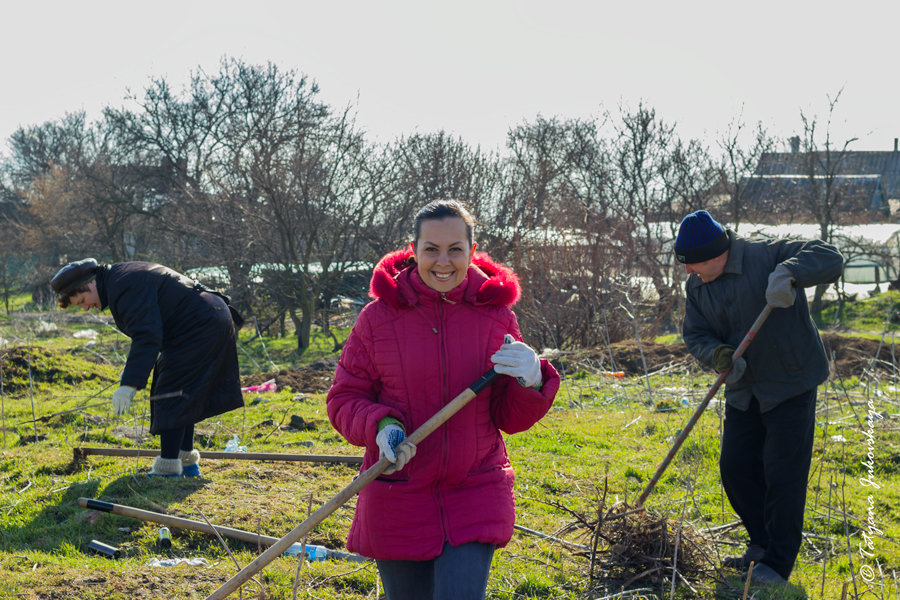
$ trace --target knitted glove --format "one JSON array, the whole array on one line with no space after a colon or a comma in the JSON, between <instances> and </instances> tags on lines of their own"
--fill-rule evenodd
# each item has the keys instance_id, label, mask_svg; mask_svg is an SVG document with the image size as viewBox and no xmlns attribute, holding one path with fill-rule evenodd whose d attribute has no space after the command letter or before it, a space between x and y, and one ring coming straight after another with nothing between
<instances>
[{"instance_id":1,"label":"knitted glove","mask_svg":"<svg viewBox=\"0 0 900 600\"><path fill-rule=\"evenodd\" d=\"M790 270L782 264L779 264L769 275L767 288L765 293L767 303L777 308L787 308L794 304L796 297L796 288L792 286L795 280Z\"/></svg>"},{"instance_id":2,"label":"knitted glove","mask_svg":"<svg viewBox=\"0 0 900 600\"><path fill-rule=\"evenodd\" d=\"M415 454L417 449L415 445L406 440L405 432L401 424L394 418L386 417L379 422L379 430L376 437L376 443L380 449L379 458L386 457L394 464L385 470L384 474L390 474L402 470L408 462Z\"/></svg>"},{"instance_id":3,"label":"knitted glove","mask_svg":"<svg viewBox=\"0 0 900 600\"><path fill-rule=\"evenodd\" d=\"M131 402L137 391L135 387L124 385L120 385L114 392L112 396L112 403L116 415L121 415L129 411L130 409Z\"/></svg>"},{"instance_id":4,"label":"knitted glove","mask_svg":"<svg viewBox=\"0 0 900 600\"><path fill-rule=\"evenodd\" d=\"M542 376L540 362L535 351L525 343L513 340L512 336L506 335L503 346L490 358L495 365L494 370L498 373L514 377L525 387L539 387L542 382Z\"/></svg>"},{"instance_id":5,"label":"knitted glove","mask_svg":"<svg viewBox=\"0 0 900 600\"><path fill-rule=\"evenodd\" d=\"M725 344L715 347L712 357L711 364L716 371L720 373L732 367L732 357L735 351L735 347Z\"/></svg>"}]
</instances>

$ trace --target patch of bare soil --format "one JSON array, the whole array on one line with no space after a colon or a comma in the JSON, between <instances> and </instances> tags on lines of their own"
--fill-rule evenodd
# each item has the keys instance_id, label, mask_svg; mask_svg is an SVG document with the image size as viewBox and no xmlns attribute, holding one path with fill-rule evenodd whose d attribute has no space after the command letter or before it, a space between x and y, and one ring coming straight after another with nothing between
<instances>
[{"instance_id":1,"label":"patch of bare soil","mask_svg":"<svg viewBox=\"0 0 900 600\"><path fill-rule=\"evenodd\" d=\"M586 349L573 353L570 360L576 368L584 368L607 371L621 371L628 375L644 374L644 362L649 373L668 368L681 367L686 369L694 359L687 351L683 344L660 344L650 341L642 341L639 345L636 340L627 340L613 344L609 347L597 347Z\"/></svg>"},{"instance_id":2,"label":"patch of bare soil","mask_svg":"<svg viewBox=\"0 0 900 600\"><path fill-rule=\"evenodd\" d=\"M196 590L204 590L211 593L223 583L228 576L217 569L211 570L201 567L183 566L179 568L161 568L145 569L139 573L129 572L121 575L111 571L94 571L89 575L77 574L69 582L46 581L36 585L33 598L60 600L78 600L88 597L98 597L98 590L107 590L114 589L119 593L136 600L148 600L165 597L193 597ZM244 591L244 599L266 598L254 592L254 586L249 583Z\"/></svg>"},{"instance_id":3,"label":"patch of bare soil","mask_svg":"<svg viewBox=\"0 0 900 600\"><path fill-rule=\"evenodd\" d=\"M327 392L332 383L338 358L334 357L314 362L302 368L294 369L284 369L277 371L255 374L244 377L243 386L257 385L273 379L280 390L288 385L294 392L311 393L322 393Z\"/></svg>"},{"instance_id":4,"label":"patch of bare soil","mask_svg":"<svg viewBox=\"0 0 900 600\"><path fill-rule=\"evenodd\" d=\"M644 361L646 361L646 370L651 373L663 370L686 370L697 361L688 353L683 343L669 344L660 344L650 341L642 341L640 345L634 339L611 344L612 354L608 347L596 347L571 353L561 360L569 373L582 368L605 371L622 371L627 376L644 374ZM900 359L900 348L894 349L889 343L881 345L877 340L846 336L833 333L824 333L822 337L827 356L833 361L833 374L842 378L861 375L866 371L893 372L895 362Z\"/></svg>"},{"instance_id":5,"label":"patch of bare soil","mask_svg":"<svg viewBox=\"0 0 900 600\"><path fill-rule=\"evenodd\" d=\"M845 336L832 333L824 333L822 337L827 356L833 361L832 371L834 375L843 378L854 376L861 376L865 370L887 372L893 372L895 363L900 357L900 348L895 348L889 343L882 344L877 340Z\"/></svg>"}]
</instances>

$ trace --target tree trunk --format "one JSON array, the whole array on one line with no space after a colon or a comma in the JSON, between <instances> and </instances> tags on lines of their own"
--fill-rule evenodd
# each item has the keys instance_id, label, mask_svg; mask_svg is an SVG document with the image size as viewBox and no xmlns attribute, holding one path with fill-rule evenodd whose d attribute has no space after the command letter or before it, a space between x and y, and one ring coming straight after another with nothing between
<instances>
[{"instance_id":1,"label":"tree trunk","mask_svg":"<svg viewBox=\"0 0 900 600\"><path fill-rule=\"evenodd\" d=\"M810 313L815 323L821 323L822 319L823 299L824 294L827 289L829 284L821 284L816 286L812 303L810 305ZM797 293L804 293L801 288Z\"/></svg>"},{"instance_id":2,"label":"tree trunk","mask_svg":"<svg viewBox=\"0 0 900 600\"><path fill-rule=\"evenodd\" d=\"M312 323L315 307L306 302L306 306L301 306L301 315L298 317L294 308L289 311L290 316L294 324L297 340L297 350L298 356L302 356L309 347Z\"/></svg>"}]
</instances>

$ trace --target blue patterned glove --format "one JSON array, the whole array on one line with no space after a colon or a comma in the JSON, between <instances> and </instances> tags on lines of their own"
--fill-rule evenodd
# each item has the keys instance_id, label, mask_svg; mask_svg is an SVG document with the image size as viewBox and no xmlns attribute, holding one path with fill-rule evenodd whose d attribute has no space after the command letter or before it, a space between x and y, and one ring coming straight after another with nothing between
<instances>
[{"instance_id":1,"label":"blue patterned glove","mask_svg":"<svg viewBox=\"0 0 900 600\"><path fill-rule=\"evenodd\" d=\"M415 445L406 440L406 435L403 427L397 424L395 419L387 418L381 421L379 430L376 437L376 443L380 449L379 458L385 457L394 464L385 470L384 474L390 474L402 470L409 461L415 454L417 449Z\"/></svg>"}]
</instances>

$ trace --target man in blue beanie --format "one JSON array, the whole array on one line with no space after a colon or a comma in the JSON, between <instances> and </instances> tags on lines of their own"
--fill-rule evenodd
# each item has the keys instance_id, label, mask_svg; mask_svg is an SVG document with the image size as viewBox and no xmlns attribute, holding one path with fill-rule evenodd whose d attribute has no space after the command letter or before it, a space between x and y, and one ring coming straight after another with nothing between
<instances>
[{"instance_id":1,"label":"man in blue beanie","mask_svg":"<svg viewBox=\"0 0 900 600\"><path fill-rule=\"evenodd\" d=\"M716 222L706 210L699 210L683 218L675 242L675 255L688 274L683 336L688 349L698 360L719 372L732 369L725 381L726 408L719 471L727 497L749 534L748 546L743 555L726 559L723 564L746 572L753 561L752 583L786 583L801 545L807 480L811 461L817 386L827 379L829 367L822 342L809 313L804 288L836 281L842 273L843 258L836 248L820 240L802 241L777 240L755 241L744 239ZM732 354L766 304L775 308L742 357L732 364Z\"/></svg>"}]
</instances>

